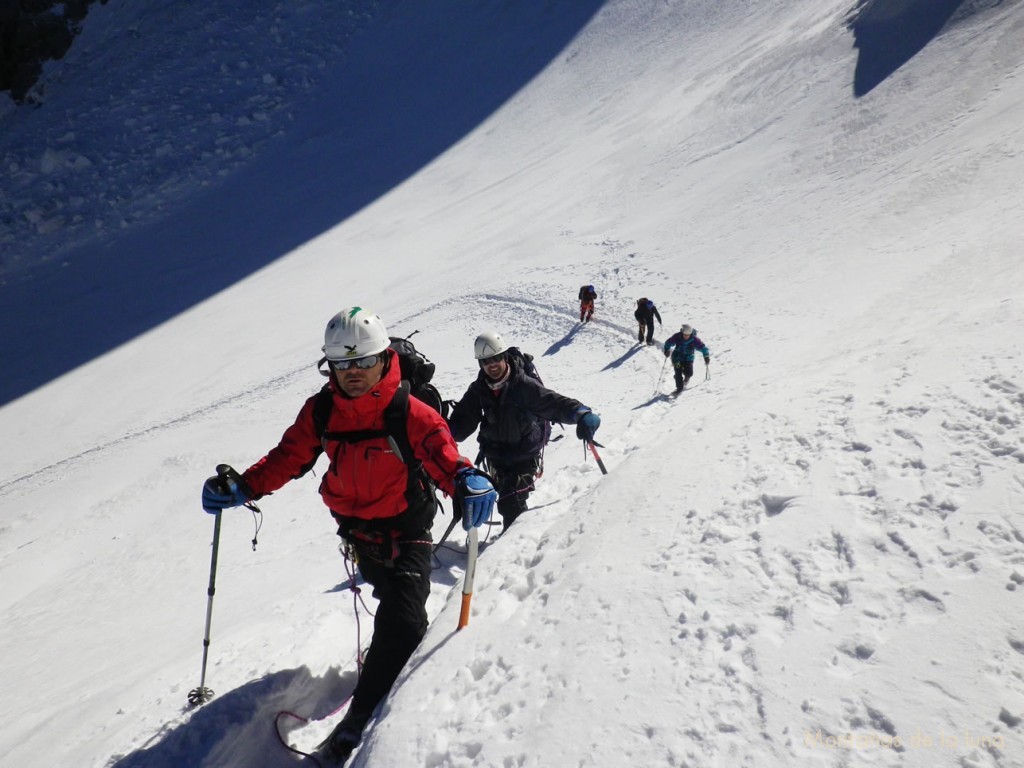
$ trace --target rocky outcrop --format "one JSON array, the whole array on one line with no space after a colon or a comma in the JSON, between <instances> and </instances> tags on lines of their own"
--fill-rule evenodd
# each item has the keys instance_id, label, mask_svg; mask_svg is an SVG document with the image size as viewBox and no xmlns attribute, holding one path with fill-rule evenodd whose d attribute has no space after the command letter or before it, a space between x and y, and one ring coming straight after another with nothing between
<instances>
[{"instance_id":1,"label":"rocky outcrop","mask_svg":"<svg viewBox=\"0 0 1024 768\"><path fill-rule=\"evenodd\" d=\"M41 74L45 61L63 58L81 28L81 24L93 2L107 3L105 0L0 0L0 90L5 91L18 103L33 103L31 92Z\"/></svg>"}]
</instances>

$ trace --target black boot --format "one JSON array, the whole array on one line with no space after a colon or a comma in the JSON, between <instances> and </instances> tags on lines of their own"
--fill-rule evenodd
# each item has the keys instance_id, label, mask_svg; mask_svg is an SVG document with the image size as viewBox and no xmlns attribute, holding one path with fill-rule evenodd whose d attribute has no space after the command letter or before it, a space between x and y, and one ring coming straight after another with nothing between
<instances>
[{"instance_id":1,"label":"black boot","mask_svg":"<svg viewBox=\"0 0 1024 768\"><path fill-rule=\"evenodd\" d=\"M317 757L325 761L327 765L342 765L359 743L362 731L373 713L359 710L351 706L348 713L337 725L328 737L317 748Z\"/></svg>"}]
</instances>

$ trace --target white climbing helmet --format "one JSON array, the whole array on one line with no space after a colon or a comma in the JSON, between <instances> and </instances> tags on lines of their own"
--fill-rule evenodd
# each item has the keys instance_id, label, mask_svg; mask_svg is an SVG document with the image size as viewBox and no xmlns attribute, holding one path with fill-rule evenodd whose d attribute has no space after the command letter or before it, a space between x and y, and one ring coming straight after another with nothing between
<instances>
[{"instance_id":1,"label":"white climbing helmet","mask_svg":"<svg viewBox=\"0 0 1024 768\"><path fill-rule=\"evenodd\" d=\"M390 345L390 339L385 327L379 317L371 311L360 307L350 307L337 313L328 323L325 332L325 343L322 349L328 360L334 361L364 357L380 353Z\"/></svg>"},{"instance_id":2,"label":"white climbing helmet","mask_svg":"<svg viewBox=\"0 0 1024 768\"><path fill-rule=\"evenodd\" d=\"M687 324L683 324L680 329L680 330L683 335L689 335L693 333L693 329L691 325Z\"/></svg>"},{"instance_id":3,"label":"white climbing helmet","mask_svg":"<svg viewBox=\"0 0 1024 768\"><path fill-rule=\"evenodd\" d=\"M493 331L489 331L481 334L476 338L474 345L474 352L476 360L481 360L495 356L504 353L508 348L501 335Z\"/></svg>"}]
</instances>

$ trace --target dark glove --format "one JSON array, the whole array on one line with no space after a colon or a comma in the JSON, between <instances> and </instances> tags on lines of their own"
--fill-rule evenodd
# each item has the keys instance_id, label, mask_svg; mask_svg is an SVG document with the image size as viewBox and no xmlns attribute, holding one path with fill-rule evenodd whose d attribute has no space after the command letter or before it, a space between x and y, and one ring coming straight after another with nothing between
<instances>
[{"instance_id":1,"label":"dark glove","mask_svg":"<svg viewBox=\"0 0 1024 768\"><path fill-rule=\"evenodd\" d=\"M244 483L237 482L231 478L220 474L209 478L205 481L202 492L202 505L205 512L212 514L220 513L223 509L243 505L252 498L248 488L244 488Z\"/></svg>"},{"instance_id":2,"label":"dark glove","mask_svg":"<svg viewBox=\"0 0 1024 768\"><path fill-rule=\"evenodd\" d=\"M664 350L664 355L667 359L670 355L672 353L668 350Z\"/></svg>"},{"instance_id":3,"label":"dark glove","mask_svg":"<svg viewBox=\"0 0 1024 768\"><path fill-rule=\"evenodd\" d=\"M588 442L592 442L595 434L600 425L601 421L599 416L591 411L587 411L579 419L577 423L576 433L578 438Z\"/></svg>"},{"instance_id":4,"label":"dark glove","mask_svg":"<svg viewBox=\"0 0 1024 768\"><path fill-rule=\"evenodd\" d=\"M461 512L462 526L467 531L483 524L490 518L498 495L487 476L475 468L465 467L457 471L455 480L456 494L456 513Z\"/></svg>"},{"instance_id":5,"label":"dark glove","mask_svg":"<svg viewBox=\"0 0 1024 768\"><path fill-rule=\"evenodd\" d=\"M708 366L710 362L710 358L708 357L704 357L704 362L705 366Z\"/></svg>"}]
</instances>

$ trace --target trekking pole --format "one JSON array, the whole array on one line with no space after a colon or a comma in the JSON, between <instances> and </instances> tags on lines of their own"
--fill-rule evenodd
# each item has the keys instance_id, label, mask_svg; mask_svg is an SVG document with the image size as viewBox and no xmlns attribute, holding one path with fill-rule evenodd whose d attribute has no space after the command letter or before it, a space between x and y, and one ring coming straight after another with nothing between
<instances>
[{"instance_id":1,"label":"trekking pole","mask_svg":"<svg viewBox=\"0 0 1024 768\"><path fill-rule=\"evenodd\" d=\"M211 565L208 589L208 600L203 647L201 678L199 686L188 693L188 701L190 706L198 706L210 700L215 692L209 688L205 687L205 679L210 641L210 633L212 618L213 599L215 592L215 581L221 524L221 514L219 510L215 515L214 533L213 537Z\"/></svg>"},{"instance_id":2,"label":"trekking pole","mask_svg":"<svg viewBox=\"0 0 1024 768\"><path fill-rule=\"evenodd\" d=\"M587 441L587 444L599 467L603 475L607 475L608 472L601 458L596 449L597 444L593 441Z\"/></svg>"},{"instance_id":3,"label":"trekking pole","mask_svg":"<svg viewBox=\"0 0 1024 768\"><path fill-rule=\"evenodd\" d=\"M710 369L708 365L706 365L705 368L706 373L705 377L705 381L711 380L710 379Z\"/></svg>"},{"instance_id":4,"label":"trekking pole","mask_svg":"<svg viewBox=\"0 0 1024 768\"><path fill-rule=\"evenodd\" d=\"M468 535L467 562L464 580L460 615L457 630L460 630L468 625L470 609L478 550L478 538L477 527L472 527Z\"/></svg>"},{"instance_id":5,"label":"trekking pole","mask_svg":"<svg viewBox=\"0 0 1024 768\"><path fill-rule=\"evenodd\" d=\"M442 537L434 547L433 552L435 553L442 545L446 541L448 537L451 533L459 519L460 518L452 516L454 517Z\"/></svg>"},{"instance_id":6,"label":"trekking pole","mask_svg":"<svg viewBox=\"0 0 1024 768\"><path fill-rule=\"evenodd\" d=\"M656 387L654 394L657 395L660 390L661 385L667 365L669 359L667 355L664 359L663 364Z\"/></svg>"},{"instance_id":7,"label":"trekking pole","mask_svg":"<svg viewBox=\"0 0 1024 768\"><path fill-rule=\"evenodd\" d=\"M212 621L212 613L221 524L221 510L215 513L215 520L208 591L208 601L206 617L203 654L200 685L188 693L188 701L191 706L197 706L210 700L215 693L212 689L205 687L205 680L210 642L210 632ZM235 490L242 479L235 469L226 464L219 464L216 469L222 489L226 492ZM243 505L252 511L255 515L261 512L254 502L247 502ZM254 552L256 547L256 536L252 541ZM257 523L257 535L260 527Z\"/></svg>"}]
</instances>

